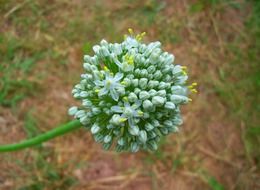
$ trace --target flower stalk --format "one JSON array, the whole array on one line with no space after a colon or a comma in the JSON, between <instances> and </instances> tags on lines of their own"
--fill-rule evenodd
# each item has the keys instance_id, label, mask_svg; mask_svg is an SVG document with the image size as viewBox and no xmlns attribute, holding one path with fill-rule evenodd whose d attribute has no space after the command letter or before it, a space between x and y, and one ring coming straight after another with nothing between
<instances>
[{"instance_id":1,"label":"flower stalk","mask_svg":"<svg viewBox=\"0 0 260 190\"><path fill-rule=\"evenodd\" d=\"M78 120L74 120L72 121L67 123L59 126L43 134L37 136L33 138L24 140L19 143L3 145L0 145L0 153L5 152L17 151L18 150L27 148L37 145L54 138L65 134L78 129L83 125Z\"/></svg>"}]
</instances>

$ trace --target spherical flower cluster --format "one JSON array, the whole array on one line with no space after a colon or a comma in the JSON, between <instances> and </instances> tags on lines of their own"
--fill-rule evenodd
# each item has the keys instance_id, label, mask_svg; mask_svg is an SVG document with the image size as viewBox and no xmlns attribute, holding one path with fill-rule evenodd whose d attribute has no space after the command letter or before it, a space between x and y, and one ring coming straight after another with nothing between
<instances>
[{"instance_id":1,"label":"spherical flower cluster","mask_svg":"<svg viewBox=\"0 0 260 190\"><path fill-rule=\"evenodd\" d=\"M82 100L82 106L78 107L74 106L69 109L69 114L80 120L83 125L89 128L94 137L95 141L102 143L104 149L108 149L112 146L118 151L127 151L136 152L140 149L156 150L158 143L163 135L178 131L178 126L182 124L180 109L180 105L187 103L191 100L187 96L190 90L186 84L187 77L186 68L179 65L174 65L174 56L167 52L162 51L160 42L153 42L147 45L141 42L142 34L134 36L130 29L130 35L125 37L125 40L121 43L109 43L103 39L98 45L93 46L94 56L84 55L84 65L85 73L81 75L81 79L80 83L76 85L72 91L74 98ZM197 84L193 83L192 87Z\"/></svg>"}]
</instances>

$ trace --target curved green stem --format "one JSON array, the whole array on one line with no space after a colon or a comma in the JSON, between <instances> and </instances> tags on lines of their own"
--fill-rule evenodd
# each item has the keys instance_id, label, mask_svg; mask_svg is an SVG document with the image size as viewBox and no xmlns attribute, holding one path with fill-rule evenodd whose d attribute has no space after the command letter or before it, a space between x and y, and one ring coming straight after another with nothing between
<instances>
[{"instance_id":1,"label":"curved green stem","mask_svg":"<svg viewBox=\"0 0 260 190\"><path fill-rule=\"evenodd\" d=\"M80 128L81 127L81 123L77 120L75 120L70 122L59 126L43 134L37 136L33 138L22 141L19 143L14 144L0 145L0 153L3 152L7 152L19 150L25 148L30 147L34 145L41 144L41 143L56 137Z\"/></svg>"}]
</instances>

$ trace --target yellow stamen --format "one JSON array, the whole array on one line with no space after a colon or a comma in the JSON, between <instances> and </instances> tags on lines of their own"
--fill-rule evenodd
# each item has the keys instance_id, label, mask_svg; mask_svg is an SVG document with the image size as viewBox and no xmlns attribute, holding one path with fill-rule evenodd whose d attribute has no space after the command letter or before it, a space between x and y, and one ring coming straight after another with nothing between
<instances>
[{"instance_id":1,"label":"yellow stamen","mask_svg":"<svg viewBox=\"0 0 260 190\"><path fill-rule=\"evenodd\" d=\"M121 118L120 117L119 122L121 122L121 123L126 121L128 119L126 118Z\"/></svg>"},{"instance_id":2,"label":"yellow stamen","mask_svg":"<svg viewBox=\"0 0 260 190\"><path fill-rule=\"evenodd\" d=\"M189 97L188 101L192 102L192 99L190 98Z\"/></svg>"},{"instance_id":3,"label":"yellow stamen","mask_svg":"<svg viewBox=\"0 0 260 190\"><path fill-rule=\"evenodd\" d=\"M187 67L185 66L181 66L181 67L183 70L187 70Z\"/></svg>"},{"instance_id":4,"label":"yellow stamen","mask_svg":"<svg viewBox=\"0 0 260 190\"><path fill-rule=\"evenodd\" d=\"M124 98L123 96L123 100L127 102L128 101L128 97L125 96Z\"/></svg>"},{"instance_id":5,"label":"yellow stamen","mask_svg":"<svg viewBox=\"0 0 260 190\"><path fill-rule=\"evenodd\" d=\"M133 29L129 28L128 31L130 35L133 35L134 34Z\"/></svg>"},{"instance_id":6,"label":"yellow stamen","mask_svg":"<svg viewBox=\"0 0 260 190\"><path fill-rule=\"evenodd\" d=\"M187 75L187 72L183 70L182 73L183 75Z\"/></svg>"},{"instance_id":7,"label":"yellow stamen","mask_svg":"<svg viewBox=\"0 0 260 190\"><path fill-rule=\"evenodd\" d=\"M191 89L191 92L195 93L199 92L195 89Z\"/></svg>"},{"instance_id":8,"label":"yellow stamen","mask_svg":"<svg viewBox=\"0 0 260 190\"><path fill-rule=\"evenodd\" d=\"M107 80L107 84L110 85L111 83L111 81L109 80Z\"/></svg>"},{"instance_id":9,"label":"yellow stamen","mask_svg":"<svg viewBox=\"0 0 260 190\"><path fill-rule=\"evenodd\" d=\"M106 67L108 66L104 66L104 70L107 71L108 71L110 70Z\"/></svg>"},{"instance_id":10,"label":"yellow stamen","mask_svg":"<svg viewBox=\"0 0 260 190\"><path fill-rule=\"evenodd\" d=\"M144 114L143 112L139 110L138 112L138 116L139 114L140 116Z\"/></svg>"},{"instance_id":11,"label":"yellow stamen","mask_svg":"<svg viewBox=\"0 0 260 190\"><path fill-rule=\"evenodd\" d=\"M195 82L191 84L194 86L197 86L197 83Z\"/></svg>"},{"instance_id":12,"label":"yellow stamen","mask_svg":"<svg viewBox=\"0 0 260 190\"><path fill-rule=\"evenodd\" d=\"M98 92L101 90L97 89L95 91L96 93L100 93Z\"/></svg>"},{"instance_id":13,"label":"yellow stamen","mask_svg":"<svg viewBox=\"0 0 260 190\"><path fill-rule=\"evenodd\" d=\"M124 81L121 82L122 85L126 85L127 83Z\"/></svg>"}]
</instances>

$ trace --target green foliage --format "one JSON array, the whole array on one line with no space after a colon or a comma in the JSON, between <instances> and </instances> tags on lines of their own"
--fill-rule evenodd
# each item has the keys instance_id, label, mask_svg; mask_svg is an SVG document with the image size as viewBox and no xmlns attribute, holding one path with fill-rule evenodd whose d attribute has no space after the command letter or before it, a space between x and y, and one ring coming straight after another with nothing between
<instances>
[{"instance_id":1,"label":"green foliage","mask_svg":"<svg viewBox=\"0 0 260 190\"><path fill-rule=\"evenodd\" d=\"M4 35L0 35L0 54L2 57L0 67L1 72L0 77L1 75L0 82L0 105L9 106L14 106L20 101L29 95L33 95L36 84L35 82L30 81L27 79L29 75L32 68L36 62L39 58L40 60L41 54L33 54L35 56L27 57L22 49L22 43L15 38L8 38Z\"/></svg>"},{"instance_id":2,"label":"green foliage","mask_svg":"<svg viewBox=\"0 0 260 190\"><path fill-rule=\"evenodd\" d=\"M215 178L211 176L210 178L209 176L207 183L208 181L209 186L213 189L211 190L225 190L224 186L218 182Z\"/></svg>"}]
</instances>

